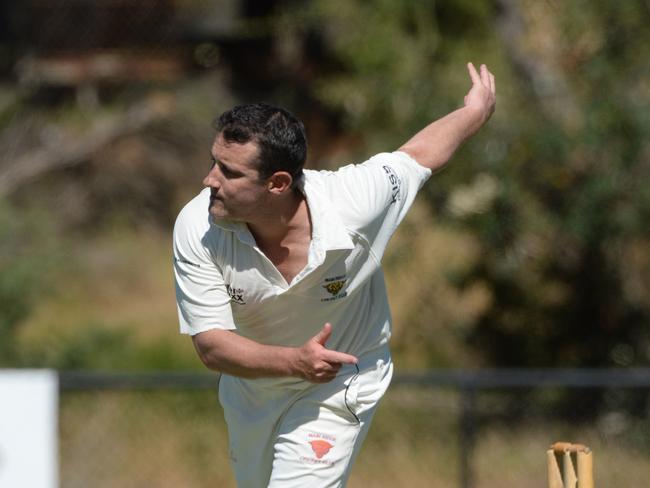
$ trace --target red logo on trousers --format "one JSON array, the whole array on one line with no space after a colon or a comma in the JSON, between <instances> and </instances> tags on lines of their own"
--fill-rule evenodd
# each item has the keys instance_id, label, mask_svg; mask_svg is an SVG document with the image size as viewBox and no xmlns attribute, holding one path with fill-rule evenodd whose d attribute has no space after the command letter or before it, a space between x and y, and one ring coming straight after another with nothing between
<instances>
[{"instance_id":1,"label":"red logo on trousers","mask_svg":"<svg viewBox=\"0 0 650 488\"><path fill-rule=\"evenodd\" d=\"M333 445L326 441L322 440L314 440L309 442L317 458L320 459L329 452Z\"/></svg>"}]
</instances>

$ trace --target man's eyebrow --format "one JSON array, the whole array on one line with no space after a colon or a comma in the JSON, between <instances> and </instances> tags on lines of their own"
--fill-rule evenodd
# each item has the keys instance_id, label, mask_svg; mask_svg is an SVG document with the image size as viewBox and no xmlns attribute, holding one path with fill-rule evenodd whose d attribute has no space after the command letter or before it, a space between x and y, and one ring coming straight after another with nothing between
<instances>
[{"instance_id":1,"label":"man's eyebrow","mask_svg":"<svg viewBox=\"0 0 650 488\"><path fill-rule=\"evenodd\" d=\"M218 164L227 171L234 174L239 175L243 174L242 173L233 169L233 168L229 166L222 161L216 158L215 157L212 153L210 153L210 157L213 164Z\"/></svg>"}]
</instances>

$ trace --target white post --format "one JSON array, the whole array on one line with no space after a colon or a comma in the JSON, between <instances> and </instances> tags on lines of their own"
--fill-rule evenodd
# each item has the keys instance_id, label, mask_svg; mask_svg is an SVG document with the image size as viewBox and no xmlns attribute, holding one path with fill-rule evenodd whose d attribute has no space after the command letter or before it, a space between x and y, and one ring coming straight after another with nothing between
<instances>
[{"instance_id":1,"label":"white post","mask_svg":"<svg viewBox=\"0 0 650 488\"><path fill-rule=\"evenodd\" d=\"M45 370L0 370L0 487L56 488L58 484L58 455L57 451L58 421L58 376L55 371Z\"/></svg>"}]
</instances>

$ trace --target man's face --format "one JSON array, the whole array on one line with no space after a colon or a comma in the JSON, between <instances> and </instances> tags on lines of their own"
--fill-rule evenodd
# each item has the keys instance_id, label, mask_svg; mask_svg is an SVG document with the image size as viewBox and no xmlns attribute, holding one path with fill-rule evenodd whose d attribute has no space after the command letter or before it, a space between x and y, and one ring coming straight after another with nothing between
<instances>
[{"instance_id":1,"label":"man's face","mask_svg":"<svg viewBox=\"0 0 650 488\"><path fill-rule=\"evenodd\" d=\"M211 150L213 165L202 183L211 189L209 212L215 220L224 219L238 221L249 222L257 216L264 207L268 192L265 182L261 181L257 167L257 160L259 149L256 143L251 141L243 144L225 141L219 133L214 142Z\"/></svg>"}]
</instances>

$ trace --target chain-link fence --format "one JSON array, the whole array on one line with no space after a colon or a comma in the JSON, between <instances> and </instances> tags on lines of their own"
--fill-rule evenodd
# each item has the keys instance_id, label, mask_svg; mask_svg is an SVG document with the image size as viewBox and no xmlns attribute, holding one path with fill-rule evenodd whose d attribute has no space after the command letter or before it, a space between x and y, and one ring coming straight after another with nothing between
<instances>
[{"instance_id":1,"label":"chain-link fence","mask_svg":"<svg viewBox=\"0 0 650 488\"><path fill-rule=\"evenodd\" d=\"M633 370L576 370L438 371L396 377L379 410L350 480L350 487L385 487L389 486L486 488L510 486L546 487L545 451L549 444L560 439L586 443L595 453L596 486L643 486L650 474L650 369ZM60 430L61 487L235 487L229 465L227 433L216 394L216 376L195 374L113 375L91 373L61 373Z\"/></svg>"}]
</instances>

